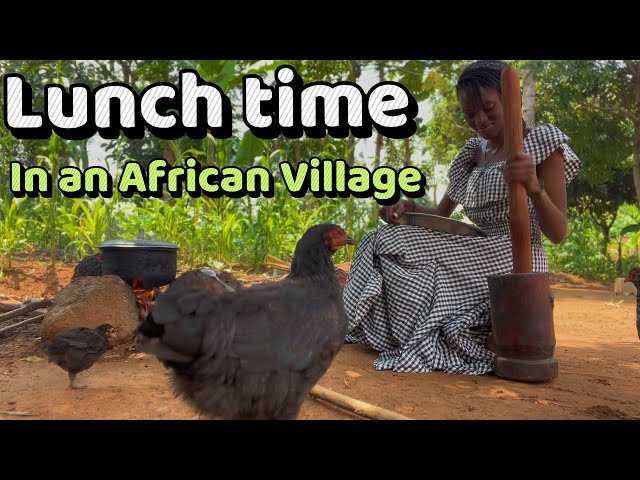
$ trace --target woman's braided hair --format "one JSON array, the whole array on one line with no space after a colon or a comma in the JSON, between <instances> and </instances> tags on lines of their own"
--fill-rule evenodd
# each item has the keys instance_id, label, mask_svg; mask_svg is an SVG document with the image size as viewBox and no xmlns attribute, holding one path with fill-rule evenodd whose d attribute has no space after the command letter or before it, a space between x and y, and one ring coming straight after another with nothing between
<instances>
[{"instance_id":1,"label":"woman's braided hair","mask_svg":"<svg viewBox=\"0 0 640 480\"><path fill-rule=\"evenodd\" d=\"M472 96L476 98L481 98L480 91L481 87L494 89L501 95L501 75L503 71L509 64L503 61L497 60L479 60L465 67L456 84L456 91L458 95L463 92L468 96ZM526 128L526 124L523 118L523 128Z\"/></svg>"},{"instance_id":2,"label":"woman's braided hair","mask_svg":"<svg viewBox=\"0 0 640 480\"><path fill-rule=\"evenodd\" d=\"M501 77L502 71L509 65L505 62L496 60L479 60L469 65L465 68L460 76L456 86L456 91L458 94L463 90L467 95L480 96L480 87L495 89L501 94Z\"/></svg>"}]
</instances>

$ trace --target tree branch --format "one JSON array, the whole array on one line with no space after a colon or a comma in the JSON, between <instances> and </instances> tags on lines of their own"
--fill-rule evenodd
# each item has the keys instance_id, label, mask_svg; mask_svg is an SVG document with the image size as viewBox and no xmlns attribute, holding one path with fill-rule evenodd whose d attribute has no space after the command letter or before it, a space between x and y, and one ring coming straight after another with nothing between
<instances>
[{"instance_id":1,"label":"tree branch","mask_svg":"<svg viewBox=\"0 0 640 480\"><path fill-rule=\"evenodd\" d=\"M594 109L599 111L612 113L617 116L621 118L626 120L630 120L634 122L640 122L640 117L632 112L624 108L619 107L607 106L600 105L589 102L584 101L579 104L583 107Z\"/></svg>"},{"instance_id":2,"label":"tree branch","mask_svg":"<svg viewBox=\"0 0 640 480\"><path fill-rule=\"evenodd\" d=\"M639 82L640 80L640 70L639 65L637 65L634 61L628 60L624 60L624 62L628 70L631 72L634 82Z\"/></svg>"}]
</instances>

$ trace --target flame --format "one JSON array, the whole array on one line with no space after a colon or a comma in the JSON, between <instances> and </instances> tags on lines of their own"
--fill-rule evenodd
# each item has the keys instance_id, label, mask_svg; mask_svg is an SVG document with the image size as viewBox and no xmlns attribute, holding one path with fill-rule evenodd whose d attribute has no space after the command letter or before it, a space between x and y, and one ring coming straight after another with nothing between
<instances>
[{"instance_id":1,"label":"flame","mask_svg":"<svg viewBox=\"0 0 640 480\"><path fill-rule=\"evenodd\" d=\"M142 318L146 318L148 314L150 309L153 305L155 298L156 294L154 290L147 290L144 288L142 280L133 279L132 284L133 290L137 300L138 305L142 311Z\"/></svg>"}]
</instances>

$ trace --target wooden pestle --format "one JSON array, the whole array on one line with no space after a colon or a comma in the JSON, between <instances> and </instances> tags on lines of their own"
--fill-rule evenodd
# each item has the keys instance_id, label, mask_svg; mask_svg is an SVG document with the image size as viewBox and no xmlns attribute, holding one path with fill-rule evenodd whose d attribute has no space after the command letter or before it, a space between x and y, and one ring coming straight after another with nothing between
<instances>
[{"instance_id":1,"label":"wooden pestle","mask_svg":"<svg viewBox=\"0 0 640 480\"><path fill-rule=\"evenodd\" d=\"M512 246L513 260L513 273L532 273L532 268L530 229L530 222L527 196L525 186L518 183L512 183L509 187L509 223ZM508 66L502 73L501 78L502 99L504 116L504 149L508 160L515 153L524 151L523 140L523 129L521 108L520 79L518 71L512 66Z\"/></svg>"}]
</instances>

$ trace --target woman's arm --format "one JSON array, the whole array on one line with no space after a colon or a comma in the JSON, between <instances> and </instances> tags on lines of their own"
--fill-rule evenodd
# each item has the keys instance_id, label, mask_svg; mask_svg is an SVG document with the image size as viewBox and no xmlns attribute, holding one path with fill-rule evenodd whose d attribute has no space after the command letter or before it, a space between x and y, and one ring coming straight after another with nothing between
<instances>
[{"instance_id":1,"label":"woman's arm","mask_svg":"<svg viewBox=\"0 0 640 480\"><path fill-rule=\"evenodd\" d=\"M451 199L446 192L436 208L419 207L414 204L414 211L418 213L423 213L441 216L445 217L449 217L456 208L458 204Z\"/></svg>"},{"instance_id":2,"label":"woman's arm","mask_svg":"<svg viewBox=\"0 0 640 480\"><path fill-rule=\"evenodd\" d=\"M529 155L525 154L516 155L503 171L506 183L517 182L523 183L526 187L527 195L531 198L541 230L549 240L555 244L559 244L566 239L568 232L567 209L567 197L564 167L564 158L560 147L536 167Z\"/></svg>"},{"instance_id":3,"label":"woman's arm","mask_svg":"<svg viewBox=\"0 0 640 480\"><path fill-rule=\"evenodd\" d=\"M386 223L397 224L400 217L406 212L411 212L424 213L448 217L454 211L458 204L454 202L446 192L436 208L419 207L412 201L404 199L399 200L396 204L388 206L382 207L379 212L379 215Z\"/></svg>"}]
</instances>

